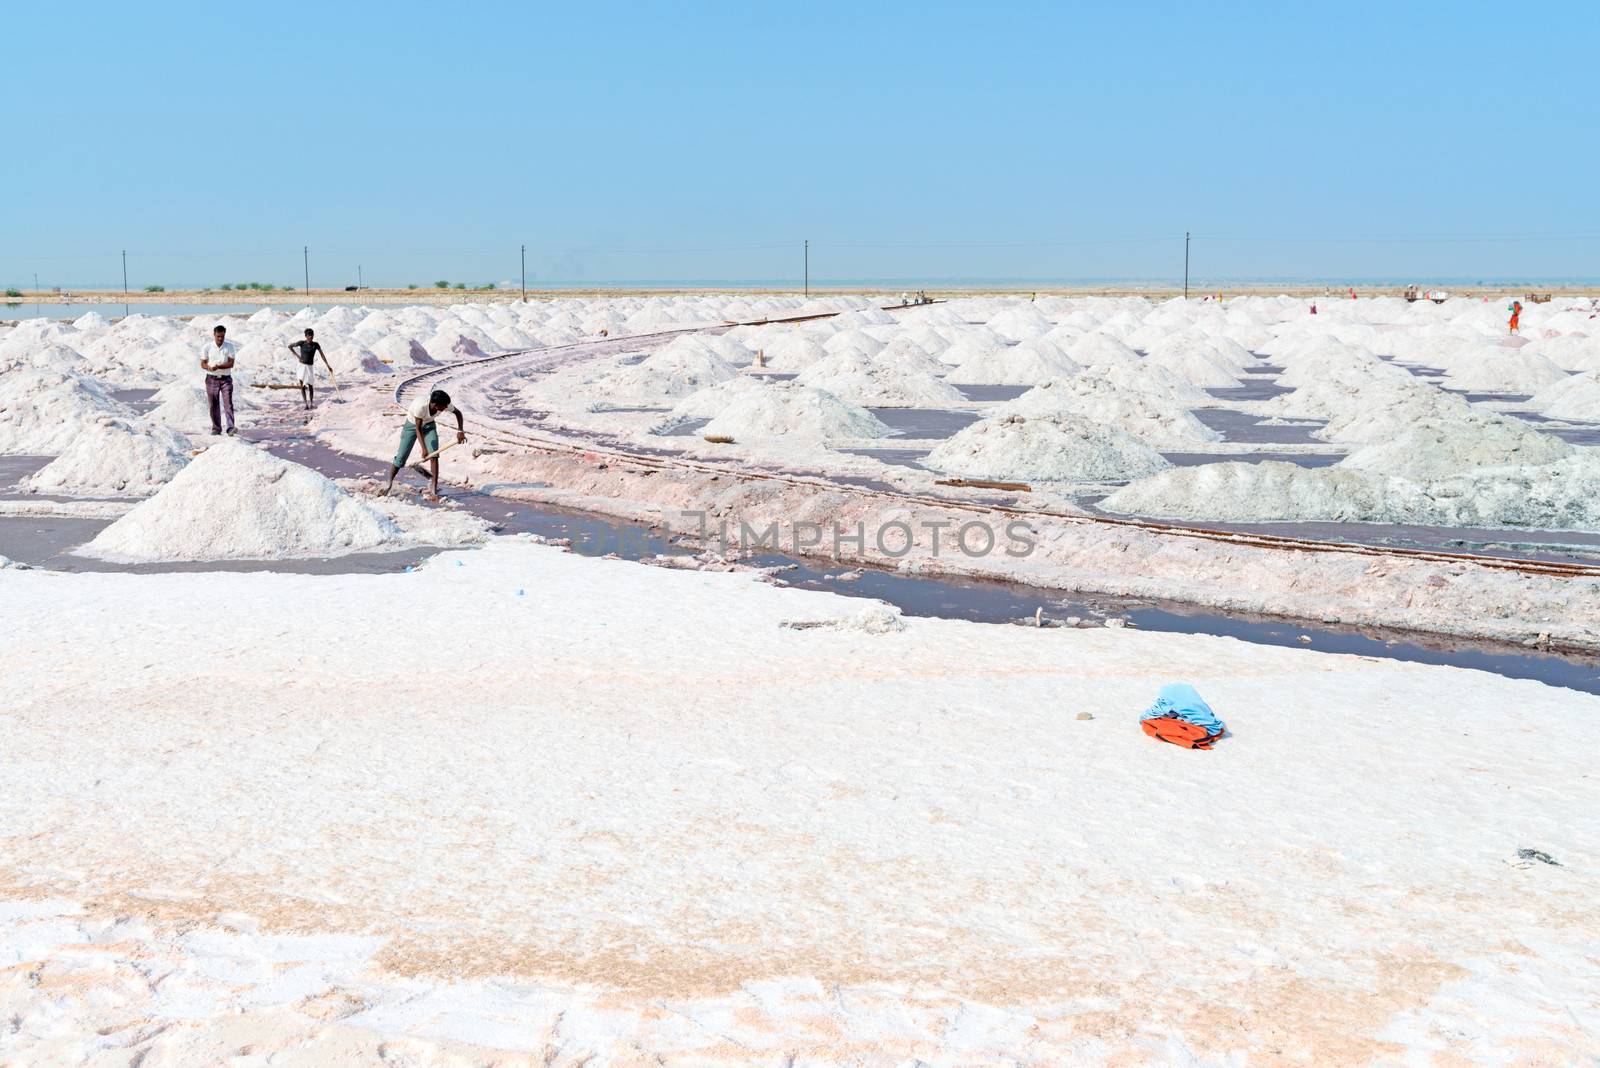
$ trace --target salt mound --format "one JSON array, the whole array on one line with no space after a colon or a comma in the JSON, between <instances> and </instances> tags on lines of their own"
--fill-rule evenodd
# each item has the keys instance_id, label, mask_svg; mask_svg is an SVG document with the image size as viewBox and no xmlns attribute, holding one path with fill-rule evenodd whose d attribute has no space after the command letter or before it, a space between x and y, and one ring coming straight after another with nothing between
<instances>
[{"instance_id":1,"label":"salt mound","mask_svg":"<svg viewBox=\"0 0 1600 1068\"><path fill-rule=\"evenodd\" d=\"M1121 341L1104 334L1093 333L1074 340L1065 346L1065 354L1075 362L1088 367L1100 367L1116 365L1137 365L1140 358L1137 352Z\"/></svg>"},{"instance_id":2,"label":"salt mound","mask_svg":"<svg viewBox=\"0 0 1600 1068\"><path fill-rule=\"evenodd\" d=\"M56 455L66 449L86 426L96 424L104 416L131 417L132 412L94 381L77 375L41 370L16 370L0 376L0 454Z\"/></svg>"},{"instance_id":3,"label":"salt mound","mask_svg":"<svg viewBox=\"0 0 1600 1068\"><path fill-rule=\"evenodd\" d=\"M1580 450L1558 463L1489 470L1422 482L1339 466L1309 469L1282 462L1213 464L1169 470L1121 488L1100 502L1100 507L1114 513L1233 522L1298 521L1361 522L1488 528L1523 528L1600 531L1600 451Z\"/></svg>"},{"instance_id":4,"label":"salt mound","mask_svg":"<svg viewBox=\"0 0 1600 1068\"><path fill-rule=\"evenodd\" d=\"M374 341L367 346L380 361L404 367L419 365L430 365L438 362L431 357L427 349L419 341L396 334L390 334Z\"/></svg>"},{"instance_id":5,"label":"salt mound","mask_svg":"<svg viewBox=\"0 0 1600 1068\"><path fill-rule=\"evenodd\" d=\"M854 353L865 355L872 355L885 347L885 342L859 329L839 331L826 338L823 342L823 347L829 354Z\"/></svg>"},{"instance_id":6,"label":"salt mound","mask_svg":"<svg viewBox=\"0 0 1600 1068\"><path fill-rule=\"evenodd\" d=\"M761 377L742 374L717 385L701 389L682 399L671 410L650 432L657 434L663 434L687 422L712 419L726 409L737 398L745 393L773 388L773 383Z\"/></svg>"},{"instance_id":7,"label":"salt mound","mask_svg":"<svg viewBox=\"0 0 1600 1068\"><path fill-rule=\"evenodd\" d=\"M821 341L811 334L779 328L767 327L761 329L775 332L752 336L749 340L750 345L764 354L764 369L781 372L797 372L829 356Z\"/></svg>"},{"instance_id":8,"label":"salt mound","mask_svg":"<svg viewBox=\"0 0 1600 1068\"><path fill-rule=\"evenodd\" d=\"M1569 334L1569 335L1538 340L1525 351L1546 357L1563 369L1573 373L1600 370L1600 337L1590 337L1583 334ZM1600 330L1600 321L1587 324L1593 329Z\"/></svg>"},{"instance_id":9,"label":"salt mound","mask_svg":"<svg viewBox=\"0 0 1600 1068\"><path fill-rule=\"evenodd\" d=\"M820 365L800 374L798 382L826 391L854 404L871 407L941 407L965 402L965 396L952 386L927 373L880 366L864 369L844 370L828 374L814 374Z\"/></svg>"},{"instance_id":10,"label":"salt mound","mask_svg":"<svg viewBox=\"0 0 1600 1068\"><path fill-rule=\"evenodd\" d=\"M84 357L77 349L57 343L38 345L17 343L9 346L0 346L0 372L13 368L30 368L67 373L77 370L83 370Z\"/></svg>"},{"instance_id":11,"label":"salt mound","mask_svg":"<svg viewBox=\"0 0 1600 1068\"><path fill-rule=\"evenodd\" d=\"M189 463L189 440L162 426L136 424L108 417L97 424L81 430L67 448L49 464L22 482L21 487L28 492L73 496L145 496L156 492Z\"/></svg>"},{"instance_id":12,"label":"salt mound","mask_svg":"<svg viewBox=\"0 0 1600 1068\"><path fill-rule=\"evenodd\" d=\"M1202 388L1228 388L1240 385L1239 371L1211 353L1199 348L1185 346L1166 349L1159 347L1150 351L1145 358L1146 365L1162 368Z\"/></svg>"},{"instance_id":13,"label":"salt mound","mask_svg":"<svg viewBox=\"0 0 1600 1068\"><path fill-rule=\"evenodd\" d=\"M1186 409L1198 407L1216 406L1219 402L1210 393L1163 368L1150 366L1142 362L1136 365L1112 365L1087 369L1078 376L1086 379L1085 387L1095 383L1095 388L1109 388L1121 391L1147 394L1161 403Z\"/></svg>"},{"instance_id":14,"label":"salt mound","mask_svg":"<svg viewBox=\"0 0 1600 1068\"><path fill-rule=\"evenodd\" d=\"M593 387L620 399L642 402L684 397L702 389L736 377L738 369L711 351L696 338L682 337L665 346L638 364L618 368L595 381Z\"/></svg>"},{"instance_id":15,"label":"salt mound","mask_svg":"<svg viewBox=\"0 0 1600 1068\"><path fill-rule=\"evenodd\" d=\"M985 325L1008 340L1023 341L1041 336L1053 329L1055 324L1041 312L1028 304L1015 304L989 319Z\"/></svg>"},{"instance_id":16,"label":"salt mound","mask_svg":"<svg viewBox=\"0 0 1600 1068\"><path fill-rule=\"evenodd\" d=\"M487 337L478 338L454 328L442 329L428 340L425 344L427 351L437 359L462 361L482 358L488 354L483 347L484 343L488 343L492 349L493 345Z\"/></svg>"},{"instance_id":17,"label":"salt mound","mask_svg":"<svg viewBox=\"0 0 1600 1068\"><path fill-rule=\"evenodd\" d=\"M1358 521L1382 514L1382 480L1364 472L1334 468L1313 469L1282 461L1258 463L1226 462L1171 469L1122 487L1102 500L1098 507L1109 512L1165 518L1183 518L1233 522L1274 521Z\"/></svg>"},{"instance_id":18,"label":"salt mound","mask_svg":"<svg viewBox=\"0 0 1600 1068\"><path fill-rule=\"evenodd\" d=\"M785 383L774 383L770 389L747 391L737 397L702 429L702 434L710 436L730 436L737 442L749 439L782 438L817 441L887 437L893 430L866 410L819 389Z\"/></svg>"},{"instance_id":19,"label":"salt mound","mask_svg":"<svg viewBox=\"0 0 1600 1068\"><path fill-rule=\"evenodd\" d=\"M224 441L212 446L177 474L158 494L141 503L78 551L82 555L129 563L169 560L277 559L331 556L420 545L465 544L482 539L488 526L468 515L392 504L407 524L353 497L319 473L238 441Z\"/></svg>"},{"instance_id":20,"label":"salt mound","mask_svg":"<svg viewBox=\"0 0 1600 1068\"><path fill-rule=\"evenodd\" d=\"M1280 377L1281 384L1297 386L1293 392L1262 402L1256 409L1263 414L1290 418L1327 420L1327 425L1314 435L1322 440L1356 443L1386 440L1423 420L1472 420L1476 412L1463 398L1445 392L1393 366L1353 350L1329 349L1294 364Z\"/></svg>"},{"instance_id":21,"label":"salt mound","mask_svg":"<svg viewBox=\"0 0 1600 1068\"><path fill-rule=\"evenodd\" d=\"M155 405L147 414L148 419L182 431L197 434L208 433L211 427L208 396L204 387L189 380L178 380L158 389L150 399ZM259 404L251 395L247 383L236 373L233 394L236 422L243 426L245 413L258 408ZM224 415L221 420L226 424Z\"/></svg>"},{"instance_id":22,"label":"salt mound","mask_svg":"<svg viewBox=\"0 0 1600 1068\"><path fill-rule=\"evenodd\" d=\"M1039 339L1023 342L1013 347L984 348L965 359L946 376L949 382L961 384L1032 385L1069 376L1079 370L1079 366L1052 343ZM960 343L949 351L954 352Z\"/></svg>"},{"instance_id":23,"label":"salt mound","mask_svg":"<svg viewBox=\"0 0 1600 1068\"><path fill-rule=\"evenodd\" d=\"M1447 378L1452 387L1473 392L1530 394L1566 379L1567 373L1546 357L1523 351L1514 351L1496 346L1486 346L1447 363Z\"/></svg>"},{"instance_id":24,"label":"salt mound","mask_svg":"<svg viewBox=\"0 0 1600 1068\"><path fill-rule=\"evenodd\" d=\"M1184 408L1154 394L1120 388L1107 379L1086 372L1072 378L1040 385L996 409L994 416L1020 415L1030 418L1054 417L1083 419L1120 429L1155 448L1174 448L1222 441L1222 435L1203 424Z\"/></svg>"},{"instance_id":25,"label":"salt mound","mask_svg":"<svg viewBox=\"0 0 1600 1068\"><path fill-rule=\"evenodd\" d=\"M912 354L904 350L884 350L874 355L866 355L852 349L827 357L801 372L795 380L802 384L824 390L855 404L882 407L937 407L965 402L965 395L928 372L936 363L923 352Z\"/></svg>"},{"instance_id":26,"label":"salt mound","mask_svg":"<svg viewBox=\"0 0 1600 1068\"><path fill-rule=\"evenodd\" d=\"M1247 349L1233 340L1192 329L1167 335L1153 342L1148 349L1150 356L1178 361L1188 357L1204 357L1235 372L1260 365L1261 361Z\"/></svg>"},{"instance_id":27,"label":"salt mound","mask_svg":"<svg viewBox=\"0 0 1600 1068\"><path fill-rule=\"evenodd\" d=\"M978 479L1071 482L1105 481L1138 478L1169 466L1156 451L1121 430L1080 419L1039 418L1010 415L976 422L942 443L922 461L925 466L951 474Z\"/></svg>"},{"instance_id":28,"label":"salt mound","mask_svg":"<svg viewBox=\"0 0 1600 1068\"><path fill-rule=\"evenodd\" d=\"M1600 421L1600 371L1592 371L1569 377L1546 388L1533 395L1528 402L1529 407L1552 419L1576 421Z\"/></svg>"},{"instance_id":29,"label":"salt mound","mask_svg":"<svg viewBox=\"0 0 1600 1068\"><path fill-rule=\"evenodd\" d=\"M1336 466L1404 477L1416 480L1443 479L1482 469L1555 463L1574 454L1575 447L1552 435L1539 432L1520 420L1473 412L1471 418L1421 420L1389 438L1377 440L1340 461Z\"/></svg>"}]
</instances>

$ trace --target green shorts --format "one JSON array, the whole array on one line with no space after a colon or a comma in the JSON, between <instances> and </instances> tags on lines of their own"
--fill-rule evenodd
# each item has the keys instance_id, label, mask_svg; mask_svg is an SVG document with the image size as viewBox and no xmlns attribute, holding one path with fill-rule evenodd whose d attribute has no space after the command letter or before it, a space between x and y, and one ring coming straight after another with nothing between
<instances>
[{"instance_id":1,"label":"green shorts","mask_svg":"<svg viewBox=\"0 0 1600 1068\"><path fill-rule=\"evenodd\" d=\"M405 467L416 440L416 426L413 420L408 419L402 427L398 450L393 461L393 467L400 468ZM423 425L424 455L437 452L439 447L436 423L431 421Z\"/></svg>"}]
</instances>

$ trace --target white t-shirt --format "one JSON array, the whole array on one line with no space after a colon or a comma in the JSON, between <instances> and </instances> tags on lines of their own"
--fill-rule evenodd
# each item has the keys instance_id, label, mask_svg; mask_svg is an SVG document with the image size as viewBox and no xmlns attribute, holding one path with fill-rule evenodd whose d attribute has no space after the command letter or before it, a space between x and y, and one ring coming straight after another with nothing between
<instances>
[{"instance_id":1,"label":"white t-shirt","mask_svg":"<svg viewBox=\"0 0 1600 1068\"><path fill-rule=\"evenodd\" d=\"M435 420L436 416L430 413L429 409L430 405L429 396L423 395L406 408L408 419L420 419L424 425ZM453 403L439 414L454 413L458 412Z\"/></svg>"},{"instance_id":2,"label":"white t-shirt","mask_svg":"<svg viewBox=\"0 0 1600 1068\"><path fill-rule=\"evenodd\" d=\"M215 365L222 363L227 363L235 359L236 347L233 342L225 340L221 346L217 346L213 339L208 339L203 345L203 358L213 364L213 369L206 373L210 374L231 377L232 373L232 368L217 370Z\"/></svg>"}]
</instances>

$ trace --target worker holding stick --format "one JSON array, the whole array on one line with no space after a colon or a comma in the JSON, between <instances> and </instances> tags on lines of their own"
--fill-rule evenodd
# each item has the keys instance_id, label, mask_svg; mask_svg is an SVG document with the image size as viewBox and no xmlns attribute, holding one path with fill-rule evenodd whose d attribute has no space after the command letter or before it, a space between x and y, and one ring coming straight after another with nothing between
<instances>
[{"instance_id":1,"label":"worker holding stick","mask_svg":"<svg viewBox=\"0 0 1600 1068\"><path fill-rule=\"evenodd\" d=\"M298 361L299 371L298 382L302 396L303 407L309 410L314 408L314 359L320 355L332 378L333 371L319 342L315 342L313 329L307 328L304 332L304 341L289 343L288 348L294 353Z\"/></svg>"},{"instance_id":2,"label":"worker holding stick","mask_svg":"<svg viewBox=\"0 0 1600 1068\"><path fill-rule=\"evenodd\" d=\"M441 390L433 390L428 396L420 398L406 407L406 419L401 431L398 450L393 460L386 485L379 495L389 494L399 470L407 464L412 448L419 439L425 448L422 459L429 462L430 488L426 494L427 500L438 501L439 455L440 451L435 416L447 411L454 415L457 426L456 445L466 441L463 415L452 403L448 394Z\"/></svg>"}]
</instances>

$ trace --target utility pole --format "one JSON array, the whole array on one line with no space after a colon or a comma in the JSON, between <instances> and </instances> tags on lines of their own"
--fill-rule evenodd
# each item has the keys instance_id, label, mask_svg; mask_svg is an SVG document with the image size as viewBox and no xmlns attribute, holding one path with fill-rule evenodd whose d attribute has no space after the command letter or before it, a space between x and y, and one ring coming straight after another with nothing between
<instances>
[{"instance_id":1,"label":"utility pole","mask_svg":"<svg viewBox=\"0 0 1600 1068\"><path fill-rule=\"evenodd\" d=\"M125 305L127 304L128 298L128 284L127 277L126 250L122 250L121 256L122 258L122 270L124 289Z\"/></svg>"},{"instance_id":2,"label":"utility pole","mask_svg":"<svg viewBox=\"0 0 1600 1068\"><path fill-rule=\"evenodd\" d=\"M1187 300L1189 287L1189 265L1190 233L1186 231L1185 238L1184 284L1184 299Z\"/></svg>"},{"instance_id":3,"label":"utility pole","mask_svg":"<svg viewBox=\"0 0 1600 1068\"><path fill-rule=\"evenodd\" d=\"M364 286L362 272L362 267L358 263L358 293Z\"/></svg>"},{"instance_id":4,"label":"utility pole","mask_svg":"<svg viewBox=\"0 0 1600 1068\"><path fill-rule=\"evenodd\" d=\"M309 297L309 264L308 255L309 253L308 246L303 246L304 285L305 296Z\"/></svg>"},{"instance_id":5,"label":"utility pole","mask_svg":"<svg viewBox=\"0 0 1600 1068\"><path fill-rule=\"evenodd\" d=\"M809 240L804 240L804 292L806 297L809 297Z\"/></svg>"},{"instance_id":6,"label":"utility pole","mask_svg":"<svg viewBox=\"0 0 1600 1068\"><path fill-rule=\"evenodd\" d=\"M521 264L521 302L526 303L526 248L525 244L520 246Z\"/></svg>"}]
</instances>

